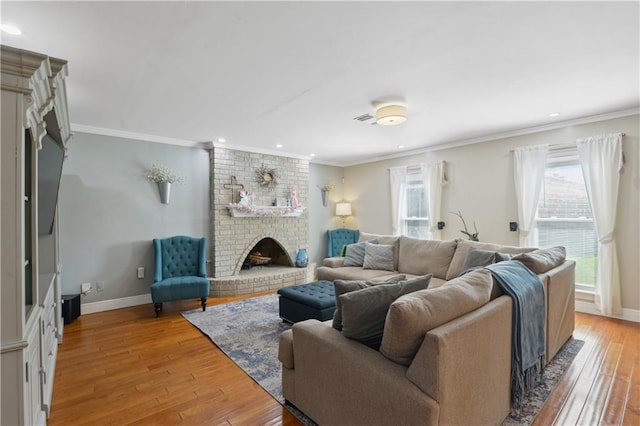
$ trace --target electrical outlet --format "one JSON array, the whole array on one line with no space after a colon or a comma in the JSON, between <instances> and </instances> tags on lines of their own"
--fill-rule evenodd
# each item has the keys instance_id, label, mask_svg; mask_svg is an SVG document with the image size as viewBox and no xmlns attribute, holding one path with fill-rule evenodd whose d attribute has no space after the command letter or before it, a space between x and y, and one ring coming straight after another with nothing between
<instances>
[{"instance_id":1,"label":"electrical outlet","mask_svg":"<svg viewBox=\"0 0 640 426\"><path fill-rule=\"evenodd\" d=\"M137 270L137 278L140 279L144 278L145 274L145 268L143 267L138 267Z\"/></svg>"},{"instance_id":2,"label":"electrical outlet","mask_svg":"<svg viewBox=\"0 0 640 426\"><path fill-rule=\"evenodd\" d=\"M91 291L91 283L87 283L82 283L81 286L81 292L84 293Z\"/></svg>"},{"instance_id":3,"label":"electrical outlet","mask_svg":"<svg viewBox=\"0 0 640 426\"><path fill-rule=\"evenodd\" d=\"M99 293L100 292L104 291L104 282L99 282L101 281L97 282L96 283L96 289Z\"/></svg>"}]
</instances>

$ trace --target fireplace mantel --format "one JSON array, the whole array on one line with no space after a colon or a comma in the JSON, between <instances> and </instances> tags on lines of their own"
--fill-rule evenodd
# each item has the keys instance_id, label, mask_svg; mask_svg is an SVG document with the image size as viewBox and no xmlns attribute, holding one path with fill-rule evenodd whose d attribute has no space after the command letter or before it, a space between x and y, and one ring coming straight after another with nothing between
<instances>
[{"instance_id":1,"label":"fireplace mantel","mask_svg":"<svg viewBox=\"0 0 640 426\"><path fill-rule=\"evenodd\" d=\"M290 207L268 206L256 206L244 204L229 204L227 207L231 216L235 217L298 217L304 212L304 207L299 207L295 208Z\"/></svg>"}]
</instances>

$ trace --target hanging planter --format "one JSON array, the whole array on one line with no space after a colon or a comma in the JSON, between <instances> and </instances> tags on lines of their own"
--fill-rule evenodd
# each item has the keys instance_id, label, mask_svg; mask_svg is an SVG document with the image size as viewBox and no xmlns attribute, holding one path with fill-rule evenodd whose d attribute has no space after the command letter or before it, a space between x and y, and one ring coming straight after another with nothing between
<instances>
[{"instance_id":1,"label":"hanging planter","mask_svg":"<svg viewBox=\"0 0 640 426\"><path fill-rule=\"evenodd\" d=\"M328 191L322 190L324 191L321 191L322 202L323 206L327 207L327 201Z\"/></svg>"},{"instance_id":2,"label":"hanging planter","mask_svg":"<svg viewBox=\"0 0 640 426\"><path fill-rule=\"evenodd\" d=\"M163 182L158 184L157 183L160 196L161 203L164 204L169 204L171 191L171 182Z\"/></svg>"},{"instance_id":3,"label":"hanging planter","mask_svg":"<svg viewBox=\"0 0 640 426\"><path fill-rule=\"evenodd\" d=\"M147 179L157 184L161 202L163 204L169 204L172 183L180 184L184 182L184 178L175 174L168 168L157 163L154 163L152 167L148 172Z\"/></svg>"},{"instance_id":4,"label":"hanging planter","mask_svg":"<svg viewBox=\"0 0 640 426\"><path fill-rule=\"evenodd\" d=\"M322 203L325 208L327 205L328 193L333 189L333 185L330 183L318 187L321 191Z\"/></svg>"}]
</instances>

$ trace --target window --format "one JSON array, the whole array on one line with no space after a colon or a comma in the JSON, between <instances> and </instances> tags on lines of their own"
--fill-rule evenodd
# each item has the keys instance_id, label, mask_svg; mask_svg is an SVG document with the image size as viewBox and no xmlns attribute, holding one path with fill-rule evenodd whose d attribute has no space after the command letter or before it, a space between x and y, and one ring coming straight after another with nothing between
<instances>
[{"instance_id":1,"label":"window","mask_svg":"<svg viewBox=\"0 0 640 426\"><path fill-rule=\"evenodd\" d=\"M419 168L417 171L409 170L406 178L406 182L404 186L406 205L402 216L403 226L402 234L413 238L426 239L429 237L429 223L427 197L425 184Z\"/></svg>"},{"instance_id":2,"label":"window","mask_svg":"<svg viewBox=\"0 0 640 426\"><path fill-rule=\"evenodd\" d=\"M576 282L592 289L596 282L598 247L597 237L593 220L593 216L576 150L576 148L569 150L549 152L543 185L541 191L536 220L535 237L537 247L565 246L567 253L567 257L576 261Z\"/></svg>"}]
</instances>

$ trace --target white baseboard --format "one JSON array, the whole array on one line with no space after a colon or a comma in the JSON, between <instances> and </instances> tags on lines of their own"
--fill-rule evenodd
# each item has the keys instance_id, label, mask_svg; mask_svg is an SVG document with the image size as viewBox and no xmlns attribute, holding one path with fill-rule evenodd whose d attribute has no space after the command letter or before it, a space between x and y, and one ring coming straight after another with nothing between
<instances>
[{"instance_id":1,"label":"white baseboard","mask_svg":"<svg viewBox=\"0 0 640 426\"><path fill-rule=\"evenodd\" d=\"M142 294L144 295L139 295L121 298L81 304L81 314L88 314L105 311L122 308L152 303L151 296L150 294Z\"/></svg>"},{"instance_id":2,"label":"white baseboard","mask_svg":"<svg viewBox=\"0 0 640 426\"><path fill-rule=\"evenodd\" d=\"M640 322L640 310L629 309L625 308L622 309L622 315L604 315L595 307L594 303L580 300L575 300L575 311L595 315L602 316L629 321L636 322Z\"/></svg>"}]
</instances>

